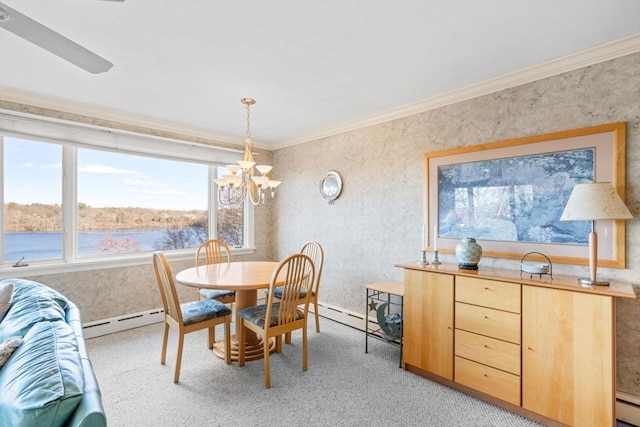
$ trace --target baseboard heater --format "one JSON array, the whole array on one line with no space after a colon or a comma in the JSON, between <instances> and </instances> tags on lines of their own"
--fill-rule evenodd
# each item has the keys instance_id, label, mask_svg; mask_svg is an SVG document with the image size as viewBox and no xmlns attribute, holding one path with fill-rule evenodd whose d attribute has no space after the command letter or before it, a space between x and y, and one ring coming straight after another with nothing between
<instances>
[{"instance_id":1,"label":"baseboard heater","mask_svg":"<svg viewBox=\"0 0 640 427\"><path fill-rule=\"evenodd\" d=\"M640 427L640 397L621 392L616 392L616 417L617 419L633 425L637 427Z\"/></svg>"},{"instance_id":2,"label":"baseboard heater","mask_svg":"<svg viewBox=\"0 0 640 427\"><path fill-rule=\"evenodd\" d=\"M86 339L123 331L164 321L164 310L159 308L143 312L135 313L87 323L83 323L83 332Z\"/></svg>"},{"instance_id":3,"label":"baseboard heater","mask_svg":"<svg viewBox=\"0 0 640 427\"><path fill-rule=\"evenodd\" d=\"M164 311L162 307L144 312L135 313L87 323L83 324L84 335L87 339L161 322L164 320ZM340 307L321 302L319 302L318 307L320 316L365 332L365 316L359 313L353 312ZM640 427L640 398L626 393L616 392L616 418L627 423ZM375 319L367 316L367 320L372 323L376 323ZM314 312L313 303L309 308L310 312Z\"/></svg>"},{"instance_id":4,"label":"baseboard heater","mask_svg":"<svg viewBox=\"0 0 640 427\"><path fill-rule=\"evenodd\" d=\"M161 322L164 320L164 311L161 307L147 311L135 313L89 322L83 324L84 337L88 339L100 336ZM351 312L342 308L323 303L319 303L319 315L338 322L364 331L364 316L358 313ZM313 313L315 309L311 303L309 310ZM260 299L257 303L264 303Z\"/></svg>"}]
</instances>

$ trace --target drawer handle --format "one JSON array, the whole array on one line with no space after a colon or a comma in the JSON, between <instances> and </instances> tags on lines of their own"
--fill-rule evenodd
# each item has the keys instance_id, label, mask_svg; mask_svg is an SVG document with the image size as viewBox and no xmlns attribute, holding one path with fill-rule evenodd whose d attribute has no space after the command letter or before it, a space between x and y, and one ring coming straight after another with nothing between
<instances>
[{"instance_id":1,"label":"drawer handle","mask_svg":"<svg viewBox=\"0 0 640 427\"><path fill-rule=\"evenodd\" d=\"M485 290L492 290L488 287L484 287Z\"/></svg>"},{"instance_id":2,"label":"drawer handle","mask_svg":"<svg viewBox=\"0 0 640 427\"><path fill-rule=\"evenodd\" d=\"M485 315L484 317L485 319L489 319L489 316Z\"/></svg>"},{"instance_id":3,"label":"drawer handle","mask_svg":"<svg viewBox=\"0 0 640 427\"><path fill-rule=\"evenodd\" d=\"M484 347L484 348L488 348L486 349L491 348L489 346L485 344Z\"/></svg>"},{"instance_id":4,"label":"drawer handle","mask_svg":"<svg viewBox=\"0 0 640 427\"><path fill-rule=\"evenodd\" d=\"M485 373L482 375L487 378L490 377Z\"/></svg>"}]
</instances>

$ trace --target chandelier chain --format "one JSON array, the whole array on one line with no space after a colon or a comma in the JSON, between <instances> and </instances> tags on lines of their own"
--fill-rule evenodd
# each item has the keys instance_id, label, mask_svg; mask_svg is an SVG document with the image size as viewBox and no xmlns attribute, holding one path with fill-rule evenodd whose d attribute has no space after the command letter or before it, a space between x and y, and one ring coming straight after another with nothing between
<instances>
[{"instance_id":1,"label":"chandelier chain","mask_svg":"<svg viewBox=\"0 0 640 427\"><path fill-rule=\"evenodd\" d=\"M251 135L250 126L250 107L251 103L247 103L246 105L247 113L246 120L247 124L246 133L246 138L249 139L250 139Z\"/></svg>"}]
</instances>

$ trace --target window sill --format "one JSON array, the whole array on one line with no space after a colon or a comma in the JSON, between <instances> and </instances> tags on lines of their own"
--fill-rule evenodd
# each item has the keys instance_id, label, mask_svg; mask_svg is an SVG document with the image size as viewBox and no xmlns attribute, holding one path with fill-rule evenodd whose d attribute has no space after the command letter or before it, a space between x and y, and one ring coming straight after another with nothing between
<instances>
[{"instance_id":1,"label":"window sill","mask_svg":"<svg viewBox=\"0 0 640 427\"><path fill-rule=\"evenodd\" d=\"M68 273L103 269L127 267L141 265L150 265L152 261L152 252L145 252L140 254L130 255L116 255L106 258L101 258L79 259L69 262L44 262L40 263L36 262L23 267L17 267L7 266L0 269L0 279L13 278L20 278L53 274ZM184 261L193 260L195 255L195 249L185 250L165 252L166 256L169 261ZM256 248L231 248L232 256L253 254Z\"/></svg>"}]
</instances>

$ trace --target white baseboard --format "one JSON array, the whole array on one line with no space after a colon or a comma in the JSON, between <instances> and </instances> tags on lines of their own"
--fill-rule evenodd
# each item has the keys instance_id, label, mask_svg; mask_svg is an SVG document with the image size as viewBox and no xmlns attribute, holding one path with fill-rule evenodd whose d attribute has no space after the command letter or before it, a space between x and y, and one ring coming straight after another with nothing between
<instances>
[{"instance_id":1,"label":"white baseboard","mask_svg":"<svg viewBox=\"0 0 640 427\"><path fill-rule=\"evenodd\" d=\"M143 312L136 313L85 323L83 325L83 331L85 339L94 338L100 336L148 325L164 321L164 310L159 308Z\"/></svg>"},{"instance_id":2,"label":"white baseboard","mask_svg":"<svg viewBox=\"0 0 640 427\"><path fill-rule=\"evenodd\" d=\"M319 315L354 328L364 331L365 330L364 315L347 310L343 308L320 302L318 303L319 309ZM313 312L314 308L311 303L309 310Z\"/></svg>"},{"instance_id":3,"label":"white baseboard","mask_svg":"<svg viewBox=\"0 0 640 427\"><path fill-rule=\"evenodd\" d=\"M162 308L152 309L152 310L119 316L86 323L83 324L84 337L87 339L148 325L164 321L164 311ZM343 308L320 302L319 303L319 315L355 328L364 331L364 316L359 313L352 312ZM314 307L310 304L310 312L314 312ZM258 301L260 304L264 301Z\"/></svg>"},{"instance_id":4,"label":"white baseboard","mask_svg":"<svg viewBox=\"0 0 640 427\"><path fill-rule=\"evenodd\" d=\"M164 312L162 308L86 323L83 325L84 336L87 339L161 322L164 320ZM343 308L325 303L319 301L319 314L323 317L363 331L365 330L365 318L363 314L350 311ZM640 427L640 398L626 393L616 392L616 418L627 423ZM369 322L376 324L376 319L368 318ZM312 303L309 308L311 312L315 311Z\"/></svg>"},{"instance_id":5,"label":"white baseboard","mask_svg":"<svg viewBox=\"0 0 640 427\"><path fill-rule=\"evenodd\" d=\"M640 397L621 392L616 392L616 418L627 423L640 427Z\"/></svg>"}]
</instances>

